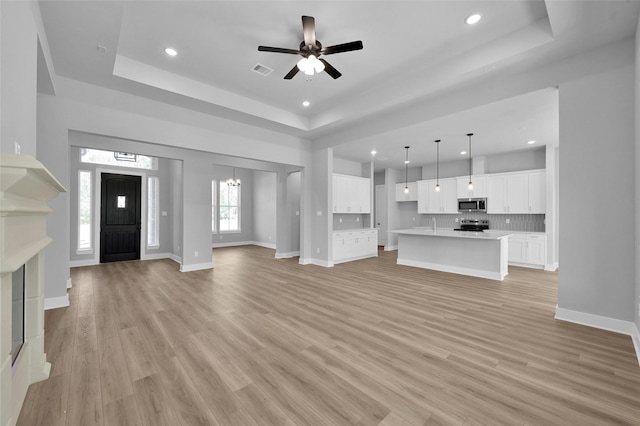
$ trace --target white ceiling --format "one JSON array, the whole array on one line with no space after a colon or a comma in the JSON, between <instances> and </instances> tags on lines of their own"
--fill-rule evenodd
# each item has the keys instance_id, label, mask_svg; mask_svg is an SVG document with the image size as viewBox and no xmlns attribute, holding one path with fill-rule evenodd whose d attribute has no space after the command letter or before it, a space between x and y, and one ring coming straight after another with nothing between
<instances>
[{"instance_id":1,"label":"white ceiling","mask_svg":"<svg viewBox=\"0 0 640 426\"><path fill-rule=\"evenodd\" d=\"M361 162L370 161L372 148L389 163L376 161L377 167L403 167L404 145L411 145L412 166L433 161L435 153L434 139L442 139L441 161L455 160L467 142L466 133L473 132L474 153L479 155L533 148L525 142L535 138L537 146L558 143L558 94L553 88L470 108L474 101L422 119L405 113L406 120L384 120L441 98L445 92L478 83L518 64L543 64L634 35L640 10L639 1L240 1L229 1L40 1L40 8L56 75L139 95L301 137L332 148L338 157ZM324 57L344 75L335 81L324 72L308 80L301 72L290 81L282 78L298 61L298 56L257 51L258 45L297 49L303 37L301 15L315 16L317 38L326 46L362 39L364 49ZM275 70L265 77L250 70L257 62ZM479 11L484 18L474 26L465 25L464 18ZM168 46L176 48L178 56L169 58L162 50ZM303 99L312 102L308 108L301 105ZM358 132L363 127L371 131Z\"/></svg>"}]
</instances>

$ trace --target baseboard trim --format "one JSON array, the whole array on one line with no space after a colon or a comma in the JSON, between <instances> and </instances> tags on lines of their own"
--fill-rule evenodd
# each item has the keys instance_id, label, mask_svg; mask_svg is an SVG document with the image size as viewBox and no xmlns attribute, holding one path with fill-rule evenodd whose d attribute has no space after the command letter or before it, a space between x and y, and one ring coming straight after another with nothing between
<instances>
[{"instance_id":1,"label":"baseboard trim","mask_svg":"<svg viewBox=\"0 0 640 426\"><path fill-rule=\"evenodd\" d=\"M276 244L272 243L268 243L253 241L255 242L251 242L251 244L262 247L270 249L276 250Z\"/></svg>"},{"instance_id":2,"label":"baseboard trim","mask_svg":"<svg viewBox=\"0 0 640 426\"><path fill-rule=\"evenodd\" d=\"M69 262L69 264L70 268L77 267L90 266L97 265L100 263L99 262L92 258L93 259L79 260L74 260Z\"/></svg>"},{"instance_id":3,"label":"baseboard trim","mask_svg":"<svg viewBox=\"0 0 640 426\"><path fill-rule=\"evenodd\" d=\"M184 265L184 264L180 266L180 271L183 272L189 272L196 271L200 270L213 269L213 262L208 262L204 263L187 265Z\"/></svg>"},{"instance_id":4,"label":"baseboard trim","mask_svg":"<svg viewBox=\"0 0 640 426\"><path fill-rule=\"evenodd\" d=\"M239 241L237 242L232 242L216 243L212 243L211 247L214 248L232 247L237 246L251 245L254 243L250 241Z\"/></svg>"},{"instance_id":5,"label":"baseboard trim","mask_svg":"<svg viewBox=\"0 0 640 426\"><path fill-rule=\"evenodd\" d=\"M146 254L143 258L142 256L141 260L158 260L163 259L170 258L171 254L169 253L156 253L152 254Z\"/></svg>"},{"instance_id":6,"label":"baseboard trim","mask_svg":"<svg viewBox=\"0 0 640 426\"><path fill-rule=\"evenodd\" d=\"M553 272L557 270L559 267L559 263L557 262L553 262L555 263L547 264L545 265L544 270Z\"/></svg>"},{"instance_id":7,"label":"baseboard trim","mask_svg":"<svg viewBox=\"0 0 640 426\"><path fill-rule=\"evenodd\" d=\"M398 250L398 246L396 245L392 245L394 246L384 246L384 251L394 251Z\"/></svg>"},{"instance_id":8,"label":"baseboard trim","mask_svg":"<svg viewBox=\"0 0 640 426\"><path fill-rule=\"evenodd\" d=\"M333 266L333 262L328 261L324 260L311 258L307 259L304 259L304 263L303 264L303 259L301 257L299 264L306 265L312 264L315 265L325 267L331 267Z\"/></svg>"},{"instance_id":9,"label":"baseboard trim","mask_svg":"<svg viewBox=\"0 0 640 426\"><path fill-rule=\"evenodd\" d=\"M640 333L637 326L634 322L621 320L572 310L556 307L555 319L609 331L627 335L629 335L632 339L639 365L640 365Z\"/></svg>"},{"instance_id":10,"label":"baseboard trim","mask_svg":"<svg viewBox=\"0 0 640 426\"><path fill-rule=\"evenodd\" d=\"M183 263L182 262L182 258L181 257L176 255L172 253L169 253L168 258L174 261L179 264Z\"/></svg>"},{"instance_id":11,"label":"baseboard trim","mask_svg":"<svg viewBox=\"0 0 640 426\"><path fill-rule=\"evenodd\" d=\"M291 258L295 257L300 256L300 251L293 251L295 252L281 253L276 252L275 257L277 259Z\"/></svg>"},{"instance_id":12,"label":"baseboard trim","mask_svg":"<svg viewBox=\"0 0 640 426\"><path fill-rule=\"evenodd\" d=\"M307 258L304 258L300 257L299 260L299 264L302 265L306 265L311 264L311 260Z\"/></svg>"},{"instance_id":13,"label":"baseboard trim","mask_svg":"<svg viewBox=\"0 0 640 426\"><path fill-rule=\"evenodd\" d=\"M639 366L640 364L640 330L636 324L634 324L631 335L634 346L636 353L636 354Z\"/></svg>"},{"instance_id":14,"label":"baseboard trim","mask_svg":"<svg viewBox=\"0 0 640 426\"><path fill-rule=\"evenodd\" d=\"M69 298L67 293L63 296L50 298L44 298L44 310L56 309L59 308L66 307L70 306Z\"/></svg>"}]
</instances>

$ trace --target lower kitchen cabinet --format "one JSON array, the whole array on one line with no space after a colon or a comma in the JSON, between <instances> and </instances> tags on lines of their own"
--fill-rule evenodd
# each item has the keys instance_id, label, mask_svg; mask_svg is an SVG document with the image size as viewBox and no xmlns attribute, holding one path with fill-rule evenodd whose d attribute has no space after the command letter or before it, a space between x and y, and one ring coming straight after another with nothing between
<instances>
[{"instance_id":1,"label":"lower kitchen cabinet","mask_svg":"<svg viewBox=\"0 0 640 426\"><path fill-rule=\"evenodd\" d=\"M333 264L339 263L377 256L378 250L378 229L372 229L353 230L341 231L337 231L333 233Z\"/></svg>"},{"instance_id":2,"label":"lower kitchen cabinet","mask_svg":"<svg viewBox=\"0 0 640 426\"><path fill-rule=\"evenodd\" d=\"M544 268L546 261L546 246L547 238L546 234L541 234L529 233L527 234L512 234L509 238L509 254L508 259L509 263L517 266L521 266L537 268Z\"/></svg>"}]
</instances>

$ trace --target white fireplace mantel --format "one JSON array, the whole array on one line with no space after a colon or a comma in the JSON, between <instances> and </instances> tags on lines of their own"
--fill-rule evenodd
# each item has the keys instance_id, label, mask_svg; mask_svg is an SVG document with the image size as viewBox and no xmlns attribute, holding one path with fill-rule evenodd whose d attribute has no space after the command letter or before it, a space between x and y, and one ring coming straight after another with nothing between
<instances>
[{"instance_id":1,"label":"white fireplace mantel","mask_svg":"<svg viewBox=\"0 0 640 426\"><path fill-rule=\"evenodd\" d=\"M0 426L10 426L16 423L29 384L48 379L50 368L44 349L44 248L52 241L46 234L46 215L52 211L46 203L66 190L48 171L41 163L30 156L0 153ZM25 307L24 344L13 365L11 356L12 314L12 273L18 269L25 264Z\"/></svg>"}]
</instances>

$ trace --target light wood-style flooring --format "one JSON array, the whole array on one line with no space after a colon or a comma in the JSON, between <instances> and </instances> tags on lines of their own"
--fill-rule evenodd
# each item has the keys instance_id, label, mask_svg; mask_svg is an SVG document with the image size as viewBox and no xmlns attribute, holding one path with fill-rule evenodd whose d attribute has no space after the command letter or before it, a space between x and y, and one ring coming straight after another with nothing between
<instances>
[{"instance_id":1,"label":"light wood-style flooring","mask_svg":"<svg viewBox=\"0 0 640 426\"><path fill-rule=\"evenodd\" d=\"M72 269L71 307L46 311L46 354L53 367L49 380L31 385L18 422L20 426L163 425L236 425L240 426L323 425L585 425L640 424L640 370L630 337L554 320L558 274L513 267L504 283L395 265L396 252L381 252L379 257L325 268L298 265L298 258L274 260L274 250L248 246L213 250L214 270L180 273L178 264L170 260L124 262Z\"/></svg>"}]
</instances>

